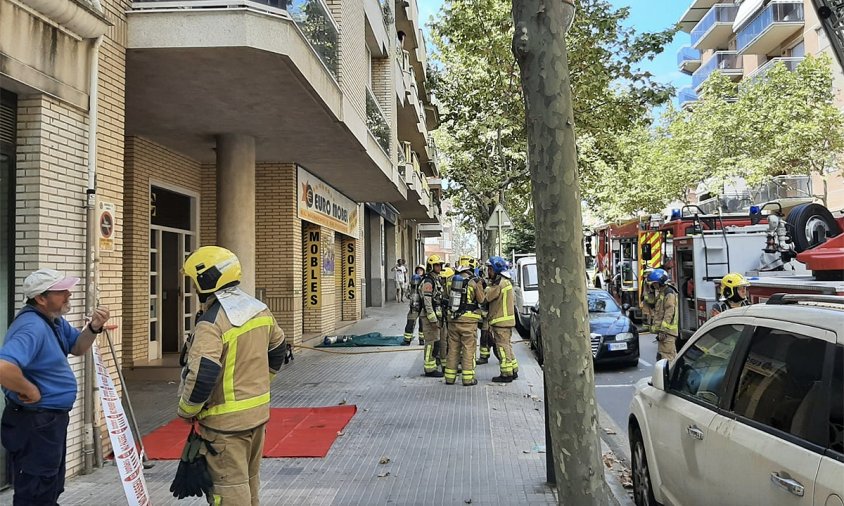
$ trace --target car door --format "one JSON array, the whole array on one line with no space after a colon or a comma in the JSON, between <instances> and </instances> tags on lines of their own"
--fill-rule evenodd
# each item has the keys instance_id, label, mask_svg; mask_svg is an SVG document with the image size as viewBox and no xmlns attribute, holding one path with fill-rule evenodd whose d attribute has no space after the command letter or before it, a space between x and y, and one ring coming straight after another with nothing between
<instances>
[{"instance_id":1,"label":"car door","mask_svg":"<svg viewBox=\"0 0 844 506\"><path fill-rule=\"evenodd\" d=\"M835 336L829 331L786 322L777 322L770 326L757 326L738 367L724 414L714 417L710 428L713 444L710 449L717 458L710 463L713 486L709 496L713 504L731 504L775 506L809 506L813 504L814 484L828 439L829 380L832 364L831 352Z\"/></svg>"},{"instance_id":2,"label":"car door","mask_svg":"<svg viewBox=\"0 0 844 506\"><path fill-rule=\"evenodd\" d=\"M827 450L822 460L815 484L814 505L821 506L844 506L844 343L841 334L838 341L843 343L836 346L831 385L830 390L829 427L829 441Z\"/></svg>"},{"instance_id":3,"label":"car door","mask_svg":"<svg viewBox=\"0 0 844 506\"><path fill-rule=\"evenodd\" d=\"M724 395L725 378L742 333L750 330L736 318L723 320L694 338L672 365L667 395L662 398L656 411L656 433L651 433L661 482L660 488L664 501L668 504L697 505L715 504L709 501L707 478L713 458L717 458L710 450L709 426Z\"/></svg>"}]
</instances>

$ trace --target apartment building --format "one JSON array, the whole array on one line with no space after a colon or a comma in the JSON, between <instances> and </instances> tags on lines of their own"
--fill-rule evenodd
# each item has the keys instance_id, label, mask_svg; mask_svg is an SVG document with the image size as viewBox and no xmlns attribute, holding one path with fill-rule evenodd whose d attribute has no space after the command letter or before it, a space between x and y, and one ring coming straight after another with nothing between
<instances>
[{"instance_id":1,"label":"apartment building","mask_svg":"<svg viewBox=\"0 0 844 506\"><path fill-rule=\"evenodd\" d=\"M440 198L436 148L430 133L438 124L437 104L426 88L426 51L415 0L0 0L0 256L0 323L6 325L22 304L21 282L32 269L50 266L84 278L87 268L86 251L93 251L100 302L112 310L111 333L120 363L129 372L171 365L191 329L198 302L180 268L185 257L200 245L219 244L238 253L244 268L243 287L267 303L292 342L323 333L361 318L366 305L382 305L390 288L388 270L397 257L421 262L424 237L439 234ZM73 359L81 390L68 435L68 475L81 473L93 447L108 449L107 438L93 443L90 428L101 423L99 412L82 413L82 400L91 393L83 359ZM75 292L71 323L82 325L85 286ZM86 204L97 212L91 249L86 241Z\"/></svg>"},{"instance_id":2,"label":"apartment building","mask_svg":"<svg viewBox=\"0 0 844 506\"><path fill-rule=\"evenodd\" d=\"M678 51L677 60L680 70L691 76L692 84L679 90L678 100L681 106L690 106L697 98L697 94L708 76L715 72L720 72L736 81L762 76L770 67L780 62L792 71L806 55L828 54L833 62L833 81L839 106L844 108L844 74L833 53L825 33L818 19L812 0L749 0L730 2L711 0L694 0L680 19L681 30L689 34L691 43ZM844 209L844 180L838 170L828 175L828 203L831 209ZM823 186L822 178L815 174L812 178L812 189L817 194Z\"/></svg>"}]
</instances>

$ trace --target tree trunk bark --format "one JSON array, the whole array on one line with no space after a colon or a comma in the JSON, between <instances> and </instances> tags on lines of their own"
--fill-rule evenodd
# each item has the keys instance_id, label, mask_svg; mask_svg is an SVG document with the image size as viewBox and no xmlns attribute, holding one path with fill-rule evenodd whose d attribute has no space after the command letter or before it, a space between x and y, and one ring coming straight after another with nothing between
<instances>
[{"instance_id":1,"label":"tree trunk bark","mask_svg":"<svg viewBox=\"0 0 844 506\"><path fill-rule=\"evenodd\" d=\"M604 468L601 456L587 308L581 210L570 83L565 41L565 34L574 15L572 0L513 0L514 34L513 51L520 68L526 107L527 134L533 199L535 210L537 267L540 284L541 331L543 338L551 439L555 466L559 505L603 505L616 504L604 480Z\"/></svg>"}]
</instances>

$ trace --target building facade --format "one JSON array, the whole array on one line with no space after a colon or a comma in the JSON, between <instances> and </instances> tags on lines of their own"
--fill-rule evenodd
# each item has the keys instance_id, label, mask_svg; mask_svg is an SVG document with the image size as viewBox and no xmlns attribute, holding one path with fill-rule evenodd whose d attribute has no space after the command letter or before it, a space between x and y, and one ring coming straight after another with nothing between
<instances>
[{"instance_id":1,"label":"building facade","mask_svg":"<svg viewBox=\"0 0 844 506\"><path fill-rule=\"evenodd\" d=\"M681 106L692 105L703 83L712 72L721 72L736 81L762 76L771 66L781 62L793 70L806 55L828 54L832 62L833 82L838 106L844 109L844 74L831 49L829 41L820 23L812 0L748 0L738 1L694 0L680 20L681 30L690 35L690 45L679 50L677 59L680 70L691 76L692 84L680 90L678 98ZM822 193L826 183L827 203L831 209L844 209L844 180L840 168L836 168L824 178L817 174L812 175L812 189L815 194Z\"/></svg>"},{"instance_id":2,"label":"building facade","mask_svg":"<svg viewBox=\"0 0 844 506\"><path fill-rule=\"evenodd\" d=\"M244 266L243 288L266 302L292 342L329 332L361 318L367 305L382 305L390 288L389 267L400 257L417 263L423 254L424 226L438 224L440 199L436 148L430 133L439 124L436 103L425 86L428 65L416 1L334 0L153 1L149 0L0 0L0 86L2 90L0 133L0 255L2 322L5 326L22 304L21 281L34 268L53 267L81 277L92 271L100 302L112 310L110 334L120 362L127 371L172 364L191 330L199 302L180 269L185 257L199 246L217 244L235 251ZM81 413L82 400L90 393L83 359L73 359L81 390L69 431L68 475L85 470L83 450L108 447L107 438L92 442L91 427L101 424L99 412ZM86 287L78 287L69 321L81 326ZM86 232L91 213L97 226Z\"/></svg>"}]
</instances>

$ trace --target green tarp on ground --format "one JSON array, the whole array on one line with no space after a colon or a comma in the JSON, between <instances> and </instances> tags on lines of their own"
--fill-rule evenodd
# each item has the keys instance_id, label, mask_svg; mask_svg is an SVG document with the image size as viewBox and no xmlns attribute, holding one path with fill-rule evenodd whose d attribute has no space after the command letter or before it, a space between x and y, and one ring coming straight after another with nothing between
<instances>
[{"instance_id":1,"label":"green tarp on ground","mask_svg":"<svg viewBox=\"0 0 844 506\"><path fill-rule=\"evenodd\" d=\"M315 347L355 347L378 346L400 346L404 340L403 336L385 336L380 333L376 332L367 334L359 335L331 336L326 337L323 342ZM336 342L328 344L328 340L332 338L336 338Z\"/></svg>"}]
</instances>

